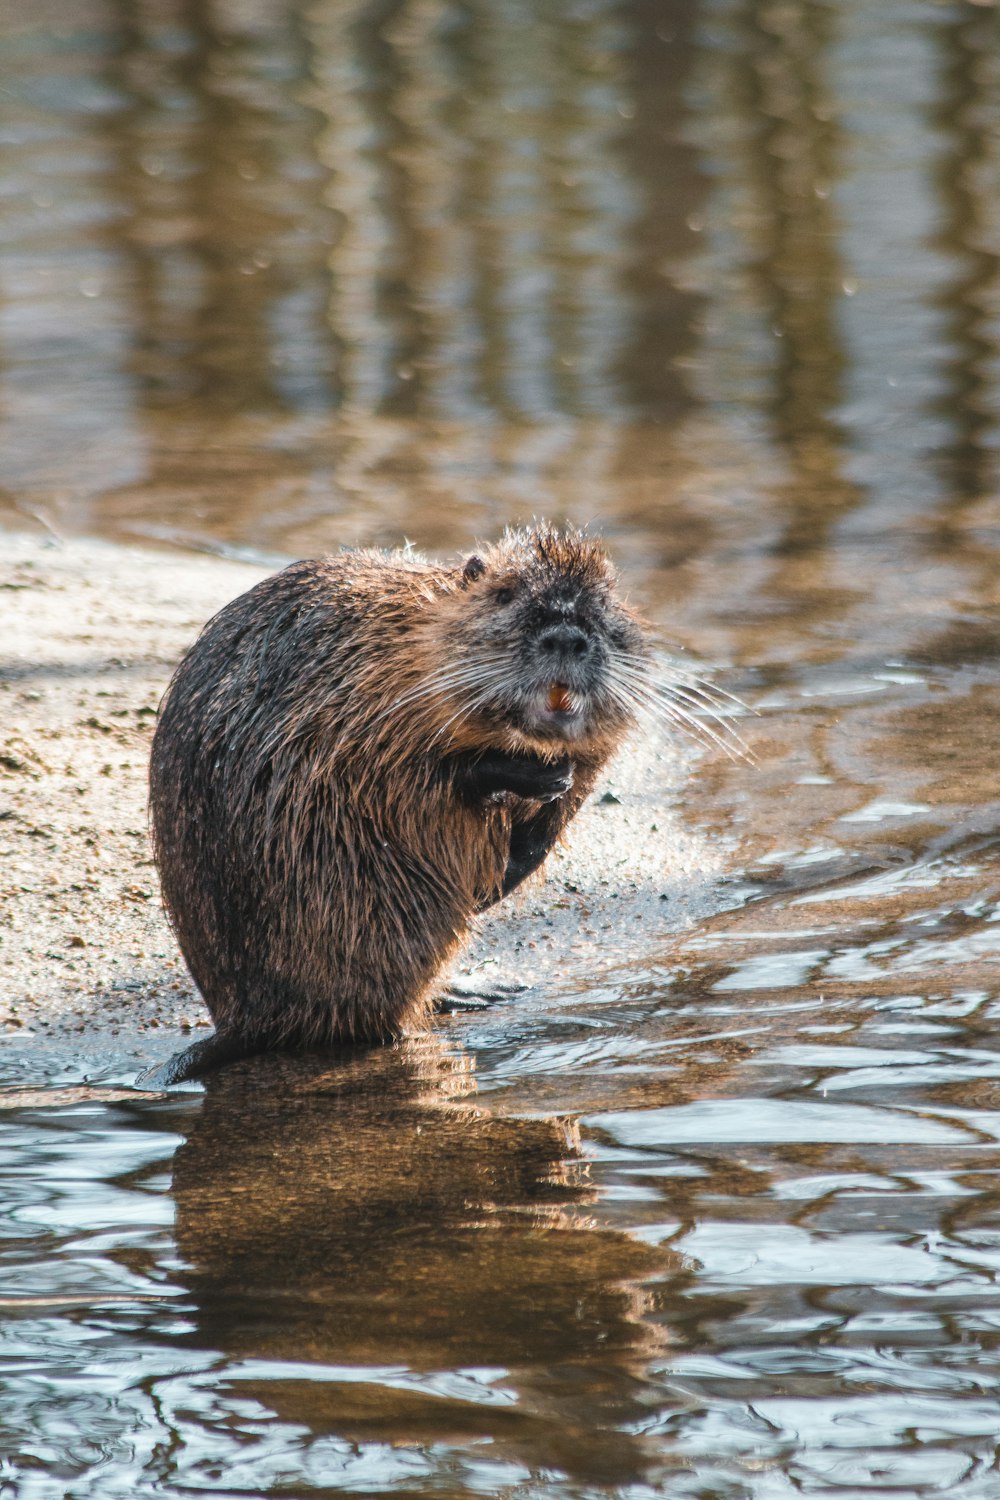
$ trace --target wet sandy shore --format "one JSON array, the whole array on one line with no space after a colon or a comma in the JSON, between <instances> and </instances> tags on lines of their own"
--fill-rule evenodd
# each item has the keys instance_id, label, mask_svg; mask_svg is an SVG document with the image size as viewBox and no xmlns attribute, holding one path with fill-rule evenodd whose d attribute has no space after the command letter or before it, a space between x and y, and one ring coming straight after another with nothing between
<instances>
[{"instance_id":1,"label":"wet sandy shore","mask_svg":"<svg viewBox=\"0 0 1000 1500\"><path fill-rule=\"evenodd\" d=\"M213 611L263 576L260 568L207 557L0 532L0 1036L6 1074L39 1083L63 1073L121 1076L174 1050L210 1023L165 922L147 834L146 767L156 708L175 662ZM691 766L680 750L638 742L619 760L573 827L571 846L550 861L547 880L482 923L461 962L458 979L474 988L510 981L536 986L538 994L629 970L630 964L718 905L723 855L685 828L674 806Z\"/></svg>"}]
</instances>

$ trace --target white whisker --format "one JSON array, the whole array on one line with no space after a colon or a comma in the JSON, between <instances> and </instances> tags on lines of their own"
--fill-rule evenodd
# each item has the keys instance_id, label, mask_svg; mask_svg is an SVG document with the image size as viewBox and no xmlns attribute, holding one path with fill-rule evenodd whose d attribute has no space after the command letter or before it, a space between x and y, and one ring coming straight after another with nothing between
<instances>
[{"instance_id":1,"label":"white whisker","mask_svg":"<svg viewBox=\"0 0 1000 1500\"><path fill-rule=\"evenodd\" d=\"M634 700L633 711L642 710L650 720L674 724L702 744L719 748L731 758L752 762L753 758L750 748L729 721L730 717L697 692L697 685L684 682L650 682L647 674L648 664L623 660L619 654L614 660L614 672L621 689ZM702 715L719 725L718 732Z\"/></svg>"},{"instance_id":2,"label":"white whisker","mask_svg":"<svg viewBox=\"0 0 1000 1500\"><path fill-rule=\"evenodd\" d=\"M615 652L613 660L623 668L631 668L641 673L652 685L668 687L677 684L682 684L708 696L724 700L744 712L754 714L758 712L736 695L711 681L671 662L656 658L648 659L626 652Z\"/></svg>"},{"instance_id":3,"label":"white whisker","mask_svg":"<svg viewBox=\"0 0 1000 1500\"><path fill-rule=\"evenodd\" d=\"M628 684L631 690L642 697L651 711L656 710L665 716L692 726L698 725L705 736L709 736L720 744L725 742L738 748L742 758L752 761L753 755L746 741L733 726L729 718L698 702L693 703L679 690L669 693L655 693L640 681L633 681ZM718 727L718 733L710 727L706 720L712 720Z\"/></svg>"}]
</instances>

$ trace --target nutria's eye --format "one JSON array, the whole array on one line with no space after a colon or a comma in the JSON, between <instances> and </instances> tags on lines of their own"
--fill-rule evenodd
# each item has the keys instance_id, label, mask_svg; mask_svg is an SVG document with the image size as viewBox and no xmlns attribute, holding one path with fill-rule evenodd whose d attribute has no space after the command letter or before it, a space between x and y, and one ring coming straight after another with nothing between
<instances>
[{"instance_id":1,"label":"nutria's eye","mask_svg":"<svg viewBox=\"0 0 1000 1500\"><path fill-rule=\"evenodd\" d=\"M515 589L507 587L501 587L495 591L493 597L495 602L501 606L510 604L515 599Z\"/></svg>"},{"instance_id":2,"label":"nutria's eye","mask_svg":"<svg viewBox=\"0 0 1000 1500\"><path fill-rule=\"evenodd\" d=\"M463 583L467 584L473 582L482 576L485 571L485 564L479 556L473 555L468 558L464 566L462 576Z\"/></svg>"}]
</instances>

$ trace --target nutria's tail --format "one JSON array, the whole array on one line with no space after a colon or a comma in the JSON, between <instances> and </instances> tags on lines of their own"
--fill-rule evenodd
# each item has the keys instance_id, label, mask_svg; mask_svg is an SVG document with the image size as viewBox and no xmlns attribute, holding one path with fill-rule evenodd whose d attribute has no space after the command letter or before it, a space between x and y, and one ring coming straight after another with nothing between
<instances>
[{"instance_id":1,"label":"nutria's tail","mask_svg":"<svg viewBox=\"0 0 1000 1500\"><path fill-rule=\"evenodd\" d=\"M136 1086L143 1089L160 1089L184 1082L195 1080L228 1064L269 1050L266 1043L260 1043L236 1034L217 1031L176 1053L165 1062L145 1069L136 1080Z\"/></svg>"}]
</instances>

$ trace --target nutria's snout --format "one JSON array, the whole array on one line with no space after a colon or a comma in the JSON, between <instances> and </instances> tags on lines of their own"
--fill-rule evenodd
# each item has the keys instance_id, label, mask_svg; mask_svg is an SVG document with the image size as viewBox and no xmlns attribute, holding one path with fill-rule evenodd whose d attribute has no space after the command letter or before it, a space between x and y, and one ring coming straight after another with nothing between
<instances>
[{"instance_id":1,"label":"nutria's snout","mask_svg":"<svg viewBox=\"0 0 1000 1500\"><path fill-rule=\"evenodd\" d=\"M467 559L458 574L459 609L453 617L454 654L472 663L463 681L470 696L462 726L477 722L484 737L501 728L556 753L562 745L576 755L584 744L611 746L635 721L636 691L627 675L648 652L641 625L617 593L615 572L600 547L580 533L540 527L527 532L507 532L501 543Z\"/></svg>"},{"instance_id":2,"label":"nutria's snout","mask_svg":"<svg viewBox=\"0 0 1000 1500\"><path fill-rule=\"evenodd\" d=\"M523 668L521 713L525 728L533 735L546 739L578 740L586 735L601 712L607 689L610 666L608 648L593 628L564 617L557 622L547 623L523 637Z\"/></svg>"},{"instance_id":3,"label":"nutria's snout","mask_svg":"<svg viewBox=\"0 0 1000 1500\"><path fill-rule=\"evenodd\" d=\"M593 645L586 632L578 626L566 623L560 623L543 629L539 634L537 640L537 651L544 657L549 657L555 664L561 659L568 661L578 660L590 654Z\"/></svg>"}]
</instances>

